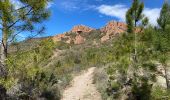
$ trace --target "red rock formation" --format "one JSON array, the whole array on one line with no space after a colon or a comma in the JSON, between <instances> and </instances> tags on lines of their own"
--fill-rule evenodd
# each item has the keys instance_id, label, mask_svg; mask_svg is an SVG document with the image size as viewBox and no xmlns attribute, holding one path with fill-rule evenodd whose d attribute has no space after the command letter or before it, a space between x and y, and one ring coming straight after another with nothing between
<instances>
[{"instance_id":1,"label":"red rock formation","mask_svg":"<svg viewBox=\"0 0 170 100\"><path fill-rule=\"evenodd\" d=\"M54 42L58 41L62 41L68 43L74 42L76 44L81 44L85 42L86 38L82 36L81 37L81 33L88 33L92 31L93 30L97 30L83 25L76 25L78 26L74 26L71 31L68 32L63 34L57 35L53 37ZM100 29L100 31L104 34L106 34L101 38L101 42L104 42L110 39L115 36L120 35L118 34L125 33L127 30L127 26L126 24L122 22L110 21L106 26ZM141 30L140 28L136 28L135 30L136 32L140 32ZM71 36L71 33L76 33L75 36Z\"/></svg>"},{"instance_id":2,"label":"red rock formation","mask_svg":"<svg viewBox=\"0 0 170 100\"><path fill-rule=\"evenodd\" d=\"M126 24L122 22L110 21L105 27L101 28L101 31L107 33L115 33L113 34L125 32L127 29L127 25Z\"/></svg>"},{"instance_id":3,"label":"red rock formation","mask_svg":"<svg viewBox=\"0 0 170 100\"><path fill-rule=\"evenodd\" d=\"M69 32L57 35L52 37L53 41L55 42L59 41L63 41L65 38L65 41L63 42L70 43L71 43L73 40L75 44L80 44L85 42L85 39L79 34L78 33L80 32L89 32L94 29L85 26L81 25L82 26L77 26L73 27L73 29ZM76 35L76 37L74 38L69 35L71 32L76 33L77 33Z\"/></svg>"},{"instance_id":4,"label":"red rock formation","mask_svg":"<svg viewBox=\"0 0 170 100\"><path fill-rule=\"evenodd\" d=\"M53 36L53 40L54 42L61 41L63 39L61 38L66 38L65 34L58 34L60 35Z\"/></svg>"},{"instance_id":5,"label":"red rock formation","mask_svg":"<svg viewBox=\"0 0 170 100\"><path fill-rule=\"evenodd\" d=\"M127 25L126 24L122 22L110 21L106 26L100 29L101 31L102 32L107 34L101 38L101 42L104 42L110 39L112 36L116 36L120 34L121 33L127 32L126 31L127 29Z\"/></svg>"},{"instance_id":6,"label":"red rock formation","mask_svg":"<svg viewBox=\"0 0 170 100\"><path fill-rule=\"evenodd\" d=\"M76 33L83 32L87 33L95 29L82 25L77 25L79 26L74 26L72 30L71 31L71 32Z\"/></svg>"},{"instance_id":7,"label":"red rock formation","mask_svg":"<svg viewBox=\"0 0 170 100\"><path fill-rule=\"evenodd\" d=\"M88 33L93 30L95 30L95 29L82 25L77 25L79 26L74 26L72 30L69 32L62 34L57 35L53 37L54 42L61 41L64 39L66 40L63 42L70 43L71 43L73 40L75 44L81 44L85 42L85 38L80 35L80 33ZM76 34L75 38L74 38L69 35L72 31L72 33L76 33Z\"/></svg>"},{"instance_id":8,"label":"red rock formation","mask_svg":"<svg viewBox=\"0 0 170 100\"><path fill-rule=\"evenodd\" d=\"M83 37L79 34L75 37L74 44L81 44L85 42L85 38Z\"/></svg>"}]
</instances>

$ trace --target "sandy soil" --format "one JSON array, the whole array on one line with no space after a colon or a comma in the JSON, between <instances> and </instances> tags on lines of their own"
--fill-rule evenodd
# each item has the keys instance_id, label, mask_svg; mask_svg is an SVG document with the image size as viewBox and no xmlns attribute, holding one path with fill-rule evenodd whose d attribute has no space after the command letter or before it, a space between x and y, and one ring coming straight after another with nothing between
<instances>
[{"instance_id":1,"label":"sandy soil","mask_svg":"<svg viewBox=\"0 0 170 100\"><path fill-rule=\"evenodd\" d=\"M93 73L95 69L95 67L91 67L93 68L89 68L89 69L78 76L75 77L72 81L70 85L70 87L69 87L64 90L63 97L61 100L102 100L101 97L100 93L97 90L94 84L93 83Z\"/></svg>"}]
</instances>

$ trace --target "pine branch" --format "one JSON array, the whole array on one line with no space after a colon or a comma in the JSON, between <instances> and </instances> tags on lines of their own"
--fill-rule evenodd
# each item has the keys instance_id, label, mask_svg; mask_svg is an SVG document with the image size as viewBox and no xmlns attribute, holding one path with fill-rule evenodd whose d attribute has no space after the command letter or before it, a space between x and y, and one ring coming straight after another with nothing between
<instances>
[{"instance_id":1,"label":"pine branch","mask_svg":"<svg viewBox=\"0 0 170 100\"><path fill-rule=\"evenodd\" d=\"M21 20L22 19L18 19L9 26L8 27L7 29L9 29L15 25L15 24ZM24 16L30 15L29 14L32 10L34 8L30 8L30 9Z\"/></svg>"},{"instance_id":2,"label":"pine branch","mask_svg":"<svg viewBox=\"0 0 170 100\"><path fill-rule=\"evenodd\" d=\"M16 36L20 34L20 33L24 31L22 30L20 31L13 36L12 35L12 39L9 41L7 42L10 43L14 40Z\"/></svg>"},{"instance_id":3,"label":"pine branch","mask_svg":"<svg viewBox=\"0 0 170 100\"><path fill-rule=\"evenodd\" d=\"M17 11L30 7L31 6L27 5L25 6L24 6L15 10L14 12Z\"/></svg>"}]
</instances>

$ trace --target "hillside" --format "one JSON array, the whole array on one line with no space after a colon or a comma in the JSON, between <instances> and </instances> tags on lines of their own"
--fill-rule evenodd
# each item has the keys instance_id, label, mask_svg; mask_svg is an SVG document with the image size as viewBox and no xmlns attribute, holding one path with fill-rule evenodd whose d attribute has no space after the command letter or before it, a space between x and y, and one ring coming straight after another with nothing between
<instances>
[{"instance_id":1,"label":"hillside","mask_svg":"<svg viewBox=\"0 0 170 100\"><path fill-rule=\"evenodd\" d=\"M24 0L0 0L0 100L170 100L170 16L170 2L167 0L155 0L154 3L150 0L132 0L130 6L130 2L126 0L119 1L107 0ZM37 35L45 33L43 32L47 31L48 35L53 34L55 36L41 37ZM77 23L83 23L91 26L91 27L81 24L77 25ZM28 37L28 39L21 41L23 37ZM103 26L98 28L93 28L93 27ZM59 34L55 34L53 32L59 32ZM103 22L107 22L104 26Z\"/></svg>"},{"instance_id":2,"label":"hillside","mask_svg":"<svg viewBox=\"0 0 170 100\"><path fill-rule=\"evenodd\" d=\"M83 25L79 25L75 26L69 31L64 33L58 34L54 36L41 38L34 38L23 41L22 42L10 45L9 53L10 52L14 52L18 50L31 50L31 48L36 48L40 42L40 41L49 38L53 38L51 39L55 42L60 42L65 43L69 45L73 45L86 44L89 42L90 42L96 45L102 43L107 42L122 33L125 33L127 29L127 25L125 23L113 21L110 21L103 27L99 29L90 28L90 27Z\"/></svg>"},{"instance_id":3,"label":"hillside","mask_svg":"<svg viewBox=\"0 0 170 100\"><path fill-rule=\"evenodd\" d=\"M49 94L55 96L52 98L62 98L63 94L63 100L68 100L67 98L71 97L76 98L75 95L77 88L76 84L81 84L83 89L80 91L80 95L76 95L80 98L85 98L82 96L92 95L87 98L94 98L96 95L89 94L84 93L85 89L88 88L95 89L91 91L98 94L97 95L101 95L103 100L116 98L120 99L125 100L130 92L131 85L124 85L133 83L129 83L132 74L131 63L132 58L129 59L129 53L131 57L133 45L134 34L128 34L126 31L128 26L124 23L110 21L107 25L99 29L92 28L82 25L75 26L68 32L54 36L50 37L42 38L35 38L31 39L15 44L11 45L10 50L10 59L9 64L12 66L18 66L16 70L19 72L18 75L22 75L24 79L30 79L24 82L28 82L27 86L22 84L23 80L18 80L17 83L23 86L19 88L28 88L33 80L37 80L35 83L39 86L37 89L40 93L47 93L50 91L54 91ZM166 88L166 81L164 68L162 64L156 59L158 52L154 49L158 45L149 43L159 42L155 40L156 32L153 28L149 28L142 32L142 34L136 34L140 38L137 42L139 46L138 53L139 60L140 66L137 72L140 78L145 82L140 84L141 80L137 83L143 86L134 88L138 90L133 91L137 94L145 92L154 91L150 95L156 98L157 92L161 92L163 95L170 96L160 90ZM91 67L97 67L94 71L92 76L89 76L90 79L87 78L87 81L83 80L85 73L79 76L76 74ZM43 74L45 75L45 80L40 82L36 78L41 78ZM141 90L146 84L148 90ZM26 94L30 92L28 90L22 89ZM19 71L25 69L25 74ZM82 80L77 79L76 77L82 77ZM67 89L67 88L71 84L74 86ZM48 98L49 97L44 94L43 97ZM53 80L48 80L51 76ZM11 75L15 75L15 73L11 73ZM90 86L86 85L86 81ZM36 94L35 97L41 94ZM44 84L48 82L51 84ZM30 90L33 91L34 87ZM148 35L151 38L147 38ZM17 51L23 51L21 52L15 52ZM145 80L146 77L149 80ZM12 89L17 87L11 87ZM45 86L46 88L41 87ZM151 46L154 48L150 48ZM11 71L15 69L11 69ZM80 82L85 81L82 83Z\"/></svg>"},{"instance_id":4,"label":"hillside","mask_svg":"<svg viewBox=\"0 0 170 100\"><path fill-rule=\"evenodd\" d=\"M63 41L67 43L80 44L84 43L90 39L93 40L98 39L100 43L101 42L104 42L108 40L113 38L115 36L121 33L125 33L127 29L127 27L125 23L113 21L111 21L107 23L107 25L99 29L90 28L90 27L82 25L75 26L70 30L72 31L66 32L66 33L54 36L53 39L55 41Z\"/></svg>"}]
</instances>

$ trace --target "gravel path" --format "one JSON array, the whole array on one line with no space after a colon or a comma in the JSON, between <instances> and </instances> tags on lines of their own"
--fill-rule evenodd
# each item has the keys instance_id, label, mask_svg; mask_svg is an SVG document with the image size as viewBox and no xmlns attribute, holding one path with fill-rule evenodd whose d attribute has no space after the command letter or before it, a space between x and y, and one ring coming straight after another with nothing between
<instances>
[{"instance_id":1,"label":"gravel path","mask_svg":"<svg viewBox=\"0 0 170 100\"><path fill-rule=\"evenodd\" d=\"M95 67L91 67L93 68L90 68L86 71L80 75L75 77L72 81L70 85L70 87L66 88L66 89L63 94L63 98L60 100L102 100L101 97L100 93L97 90L94 84L93 83L93 72L95 71Z\"/></svg>"}]
</instances>

